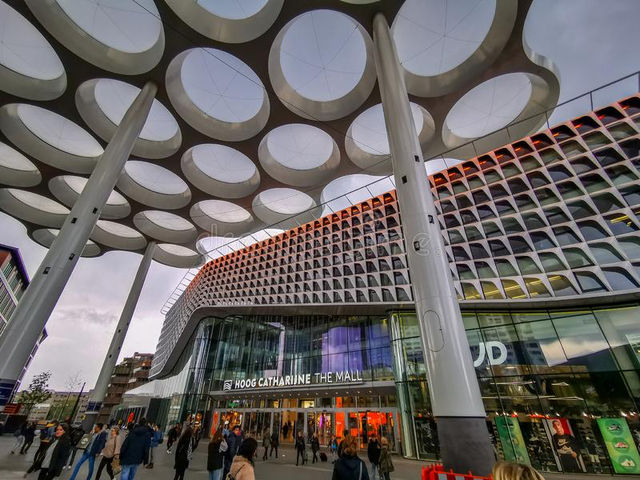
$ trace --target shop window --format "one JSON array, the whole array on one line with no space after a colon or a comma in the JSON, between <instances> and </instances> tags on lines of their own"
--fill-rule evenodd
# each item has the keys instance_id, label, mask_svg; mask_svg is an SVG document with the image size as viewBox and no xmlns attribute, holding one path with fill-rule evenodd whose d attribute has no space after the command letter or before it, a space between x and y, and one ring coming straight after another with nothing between
<instances>
[{"instance_id":1,"label":"shop window","mask_svg":"<svg viewBox=\"0 0 640 480\"><path fill-rule=\"evenodd\" d=\"M542 297L549 297L551 296L548 290L540 278L530 277L525 277L524 282L527 289L531 298Z\"/></svg>"},{"instance_id":2,"label":"shop window","mask_svg":"<svg viewBox=\"0 0 640 480\"><path fill-rule=\"evenodd\" d=\"M581 289L584 293L607 291L606 287L594 273L588 272L574 272L579 285Z\"/></svg>"},{"instance_id":3,"label":"shop window","mask_svg":"<svg viewBox=\"0 0 640 480\"><path fill-rule=\"evenodd\" d=\"M599 371L615 371L617 368L612 358L609 346L592 313L576 314L572 313L561 313L562 318L558 318L552 313L552 320L556 330L569 364L577 366L583 366L588 372Z\"/></svg>"},{"instance_id":4,"label":"shop window","mask_svg":"<svg viewBox=\"0 0 640 480\"><path fill-rule=\"evenodd\" d=\"M601 213L605 213L609 212L613 210L620 209L625 207L619 200L610 193L606 193L601 195L593 196L592 199L596 207Z\"/></svg>"},{"instance_id":5,"label":"shop window","mask_svg":"<svg viewBox=\"0 0 640 480\"><path fill-rule=\"evenodd\" d=\"M567 360L551 320L517 323L515 327L526 356L526 363L531 366L533 373L541 374L558 373L565 373Z\"/></svg>"},{"instance_id":6,"label":"shop window","mask_svg":"<svg viewBox=\"0 0 640 480\"><path fill-rule=\"evenodd\" d=\"M622 256L616 251L614 247L608 244L604 243L595 243L589 245L591 251L597 263L601 265L618 262L624 260Z\"/></svg>"},{"instance_id":7,"label":"shop window","mask_svg":"<svg viewBox=\"0 0 640 480\"><path fill-rule=\"evenodd\" d=\"M505 299L498 287L494 283L486 281L480 281L481 285L485 299L490 300Z\"/></svg>"},{"instance_id":8,"label":"shop window","mask_svg":"<svg viewBox=\"0 0 640 480\"><path fill-rule=\"evenodd\" d=\"M582 201L577 201L579 202L575 202L567 204L568 210L575 220L579 220L579 219L596 215L596 213L586 202Z\"/></svg>"},{"instance_id":9,"label":"shop window","mask_svg":"<svg viewBox=\"0 0 640 480\"><path fill-rule=\"evenodd\" d=\"M577 295L578 293L577 291L571 283L565 276L559 275L548 276L548 280L556 296Z\"/></svg>"},{"instance_id":10,"label":"shop window","mask_svg":"<svg viewBox=\"0 0 640 480\"><path fill-rule=\"evenodd\" d=\"M634 391L634 396L640 397L640 383L637 371L640 367L640 347L637 340L640 336L640 322L637 321L640 316L640 306L631 307L604 309L595 310L594 313L603 332L621 369L626 370L636 370L632 373L630 385Z\"/></svg>"},{"instance_id":11,"label":"shop window","mask_svg":"<svg viewBox=\"0 0 640 480\"><path fill-rule=\"evenodd\" d=\"M586 221L577 224L579 229L586 241L601 239L609 237L608 233L595 221Z\"/></svg>"},{"instance_id":12,"label":"shop window","mask_svg":"<svg viewBox=\"0 0 640 480\"><path fill-rule=\"evenodd\" d=\"M516 257L516 260L521 273L524 275L542 273L540 269L534 260L528 257Z\"/></svg>"},{"instance_id":13,"label":"shop window","mask_svg":"<svg viewBox=\"0 0 640 480\"><path fill-rule=\"evenodd\" d=\"M496 259L494 263L495 263L498 273L500 277L504 277L517 276L518 272L509 260L503 259Z\"/></svg>"},{"instance_id":14,"label":"shop window","mask_svg":"<svg viewBox=\"0 0 640 480\"><path fill-rule=\"evenodd\" d=\"M523 237L519 236L508 237L512 252L515 254L530 252L533 251L531 247Z\"/></svg>"},{"instance_id":15,"label":"shop window","mask_svg":"<svg viewBox=\"0 0 640 480\"><path fill-rule=\"evenodd\" d=\"M588 266L592 266L594 264L591 260L581 249L575 248L567 248L562 250L567 261L572 269Z\"/></svg>"},{"instance_id":16,"label":"shop window","mask_svg":"<svg viewBox=\"0 0 640 480\"><path fill-rule=\"evenodd\" d=\"M608 282L614 290L625 290L634 289L640 287L636 281L629 272L622 268L608 268L602 270Z\"/></svg>"},{"instance_id":17,"label":"shop window","mask_svg":"<svg viewBox=\"0 0 640 480\"><path fill-rule=\"evenodd\" d=\"M622 239L618 239L620 246L629 259L633 260L640 259L640 238L636 237L627 237Z\"/></svg>"},{"instance_id":18,"label":"shop window","mask_svg":"<svg viewBox=\"0 0 640 480\"><path fill-rule=\"evenodd\" d=\"M489 245L493 256L496 257L510 255L511 253L505 245L501 240L490 240Z\"/></svg>"},{"instance_id":19,"label":"shop window","mask_svg":"<svg viewBox=\"0 0 640 480\"><path fill-rule=\"evenodd\" d=\"M479 279L480 278L495 278L496 276L495 274L489 265L485 262L475 262L474 265L478 274Z\"/></svg>"},{"instance_id":20,"label":"shop window","mask_svg":"<svg viewBox=\"0 0 640 480\"><path fill-rule=\"evenodd\" d=\"M456 266L460 280L471 280L476 279L475 275L470 267L464 264L456 264Z\"/></svg>"},{"instance_id":21,"label":"shop window","mask_svg":"<svg viewBox=\"0 0 640 480\"><path fill-rule=\"evenodd\" d=\"M506 280L501 280L502 285L506 295L510 299L522 299L527 298L526 294L521 287L516 281L512 280L504 279Z\"/></svg>"},{"instance_id":22,"label":"shop window","mask_svg":"<svg viewBox=\"0 0 640 480\"><path fill-rule=\"evenodd\" d=\"M462 281L461 285L463 289L464 296L466 300L478 300L482 298L480 294L474 285L469 283L463 282Z\"/></svg>"}]
</instances>

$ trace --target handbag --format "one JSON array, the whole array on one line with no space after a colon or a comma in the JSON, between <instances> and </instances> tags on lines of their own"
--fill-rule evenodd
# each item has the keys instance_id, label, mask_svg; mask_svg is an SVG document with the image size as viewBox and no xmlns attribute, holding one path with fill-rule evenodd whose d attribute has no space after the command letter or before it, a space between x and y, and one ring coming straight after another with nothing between
<instances>
[{"instance_id":1,"label":"handbag","mask_svg":"<svg viewBox=\"0 0 640 480\"><path fill-rule=\"evenodd\" d=\"M122 470L122 466L121 466L119 457L114 457L113 462L112 460L111 468L114 476L119 474Z\"/></svg>"}]
</instances>

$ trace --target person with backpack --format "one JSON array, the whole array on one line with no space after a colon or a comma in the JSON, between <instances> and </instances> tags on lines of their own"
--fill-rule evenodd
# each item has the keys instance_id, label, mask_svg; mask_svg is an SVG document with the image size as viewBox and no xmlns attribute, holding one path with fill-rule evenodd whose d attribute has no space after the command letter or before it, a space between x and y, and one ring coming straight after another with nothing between
<instances>
[{"instance_id":1,"label":"person with backpack","mask_svg":"<svg viewBox=\"0 0 640 480\"><path fill-rule=\"evenodd\" d=\"M142 419L139 424L135 427L130 423L127 429L128 433L120 449L121 480L133 480L140 464L144 463L148 457L148 451L150 447L150 438L146 424L146 420Z\"/></svg>"},{"instance_id":2,"label":"person with backpack","mask_svg":"<svg viewBox=\"0 0 640 480\"><path fill-rule=\"evenodd\" d=\"M235 424L233 428L231 433L227 436L227 443L228 447L225 454L225 458L223 476L225 480L228 473L229 473L234 457L237 453L240 446L243 440L242 432L239 424Z\"/></svg>"},{"instance_id":3,"label":"person with backpack","mask_svg":"<svg viewBox=\"0 0 640 480\"><path fill-rule=\"evenodd\" d=\"M369 438L367 453L369 461L371 464L371 478L375 480L379 477L378 467L381 453L381 445L378 441L375 434L372 434Z\"/></svg>"},{"instance_id":4,"label":"person with backpack","mask_svg":"<svg viewBox=\"0 0 640 480\"><path fill-rule=\"evenodd\" d=\"M389 450L389 443L386 437L382 437L381 442L381 450L379 458L379 469L380 475L384 477L384 480L390 480L390 473L394 471L394 467Z\"/></svg>"},{"instance_id":5,"label":"person with backpack","mask_svg":"<svg viewBox=\"0 0 640 480\"><path fill-rule=\"evenodd\" d=\"M299 430L296 436L295 442L296 456L296 466L300 465L299 464L299 460L302 459L302 465L304 466L306 459L306 447L303 432Z\"/></svg>"},{"instance_id":6,"label":"person with backpack","mask_svg":"<svg viewBox=\"0 0 640 480\"><path fill-rule=\"evenodd\" d=\"M369 480L369 477L366 465L357 455L358 449L358 439L350 436L346 436L341 445L343 446L340 458L335 462L332 476L332 480Z\"/></svg>"},{"instance_id":7,"label":"person with backpack","mask_svg":"<svg viewBox=\"0 0 640 480\"><path fill-rule=\"evenodd\" d=\"M222 429L218 429L212 437L208 445L207 469L209 473L209 480L222 480L222 474L224 467L224 456L227 448L227 444L224 438Z\"/></svg>"},{"instance_id":8,"label":"person with backpack","mask_svg":"<svg viewBox=\"0 0 640 480\"><path fill-rule=\"evenodd\" d=\"M248 438L243 440L239 447L236 455L233 460L228 476L225 480L255 480L254 462L253 460L256 454L258 447L257 441L253 438Z\"/></svg>"},{"instance_id":9,"label":"person with backpack","mask_svg":"<svg viewBox=\"0 0 640 480\"><path fill-rule=\"evenodd\" d=\"M87 480L90 480L93 474L96 456L100 454L104 447L107 439L107 432L103 428L103 423L96 423L91 440L80 459L76 464L69 480L75 480L82 465L86 462L88 462L88 469Z\"/></svg>"},{"instance_id":10,"label":"person with backpack","mask_svg":"<svg viewBox=\"0 0 640 480\"><path fill-rule=\"evenodd\" d=\"M277 460L278 456L279 436L278 429L276 428L271 434L271 440L270 444L271 446L270 450L269 457L271 457L275 448L275 457Z\"/></svg>"},{"instance_id":11,"label":"person with backpack","mask_svg":"<svg viewBox=\"0 0 640 480\"><path fill-rule=\"evenodd\" d=\"M81 426L76 428L72 428L70 434L70 440L71 448L69 458L65 467L63 468L70 469L75 459L78 450L83 448L80 443L85 434L85 433Z\"/></svg>"},{"instance_id":12,"label":"person with backpack","mask_svg":"<svg viewBox=\"0 0 640 480\"><path fill-rule=\"evenodd\" d=\"M113 480L115 476L113 469L113 461L117 458L119 458L120 450L122 441L118 431L120 430L116 425L110 429L108 438L101 453L102 458L96 474L95 480L99 480L104 467L106 467L107 473L111 480Z\"/></svg>"},{"instance_id":13,"label":"person with backpack","mask_svg":"<svg viewBox=\"0 0 640 480\"><path fill-rule=\"evenodd\" d=\"M313 455L312 460L312 464L318 462L318 458L317 454L320 448L320 444L317 432L314 432L311 439L311 448Z\"/></svg>"},{"instance_id":14,"label":"person with backpack","mask_svg":"<svg viewBox=\"0 0 640 480\"><path fill-rule=\"evenodd\" d=\"M173 480L184 480L184 475L192 456L193 436L193 429L188 425L184 430L177 444L176 449L174 467L176 472Z\"/></svg>"}]
</instances>

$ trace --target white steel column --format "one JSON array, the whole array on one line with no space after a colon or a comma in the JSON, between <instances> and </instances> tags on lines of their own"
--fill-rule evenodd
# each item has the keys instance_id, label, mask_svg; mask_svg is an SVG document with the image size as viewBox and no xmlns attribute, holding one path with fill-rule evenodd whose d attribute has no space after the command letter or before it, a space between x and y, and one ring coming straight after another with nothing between
<instances>
[{"instance_id":1,"label":"white steel column","mask_svg":"<svg viewBox=\"0 0 640 480\"><path fill-rule=\"evenodd\" d=\"M470 470L477 475L488 475L495 460L485 420L485 412L446 255L420 146L416 132L403 75L389 27L384 15L380 13L375 16L373 23L374 52L385 121L389 142L410 272L424 353L433 415L436 419L442 459L447 468L453 468L455 472L466 473Z\"/></svg>"},{"instance_id":2,"label":"white steel column","mask_svg":"<svg viewBox=\"0 0 640 480\"><path fill-rule=\"evenodd\" d=\"M107 146L91 175L85 187L73 206L56 238L20 301L11 320L0 337L0 410L8 402L12 395L18 378L33 348L71 275L107 200L119 178L136 140L145 123L157 90L155 84L147 83L127 111L114 136Z\"/></svg>"},{"instance_id":3,"label":"white steel column","mask_svg":"<svg viewBox=\"0 0 640 480\"><path fill-rule=\"evenodd\" d=\"M86 411L86 416L82 423L85 431L89 431L96 421L101 409L103 401L121 349L127 334L129 326L137 305L147 274L151 264L156 246L156 242L149 242L147 246L136 274L111 341L107 354L104 360L95 386L89 398L88 405Z\"/></svg>"}]
</instances>

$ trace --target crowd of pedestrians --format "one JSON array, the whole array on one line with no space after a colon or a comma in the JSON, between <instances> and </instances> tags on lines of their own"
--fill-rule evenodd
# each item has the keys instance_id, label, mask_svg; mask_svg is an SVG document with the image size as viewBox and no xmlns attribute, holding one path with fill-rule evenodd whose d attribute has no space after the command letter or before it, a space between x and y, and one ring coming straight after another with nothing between
<instances>
[{"instance_id":1,"label":"crowd of pedestrians","mask_svg":"<svg viewBox=\"0 0 640 480\"><path fill-rule=\"evenodd\" d=\"M90 434L85 434L81 428L71 428L65 423L54 422L39 429L40 442L31 465L25 474L25 479L30 473L38 472L37 480L51 480L60 476L65 468L71 469L77 449L83 451L75 465L68 480L92 479L96 460L100 457L95 480L99 480L104 470L111 480L120 474L120 480L133 480L140 465L153 469L154 459L154 450L164 442L162 429L141 419L138 423L104 425L98 422ZM367 446L367 458L371 468L358 456L359 438L346 434L340 443L334 434L328 442L327 449L333 463L332 480L389 480L394 468L388 438L369 435ZM229 428L229 423L225 422L224 427L214 433L207 446L207 469L210 480L255 480L254 464L259 445L255 438L243 435L240 424ZM174 425L168 430L166 452L171 455L175 445L174 480L185 480L185 476L200 438L200 429L188 423ZM498 461L493 470L494 480L544 480L541 474L529 466ZM26 455L36 435L37 424L25 422L14 434L16 438L9 453ZM262 460L266 461L274 455L277 460L280 435L277 429L271 432L267 428L262 435ZM303 465L310 461L303 431L293 432L296 466ZM315 432L308 441L312 455L311 463L328 461L327 455L321 451L319 436ZM87 473L81 472L86 464Z\"/></svg>"}]
</instances>

